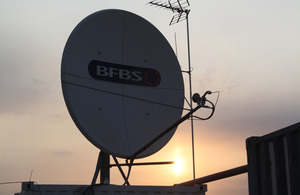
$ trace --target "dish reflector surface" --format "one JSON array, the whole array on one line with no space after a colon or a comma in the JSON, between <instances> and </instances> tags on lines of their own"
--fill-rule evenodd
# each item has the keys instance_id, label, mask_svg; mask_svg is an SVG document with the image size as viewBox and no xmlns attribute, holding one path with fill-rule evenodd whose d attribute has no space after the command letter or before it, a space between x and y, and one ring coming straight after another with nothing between
<instances>
[{"instance_id":1,"label":"dish reflector surface","mask_svg":"<svg viewBox=\"0 0 300 195\"><path fill-rule=\"evenodd\" d=\"M150 23L141 17L129 12L121 10L103 10L90 15L78 24L71 34L66 44L63 55L61 70L62 87L65 101L71 116L79 129L89 141L101 150L118 157L128 158L181 117L184 99L184 86L180 67L177 59L169 43L159 31ZM162 148L171 138L175 131L174 129L138 156L138 158L149 156Z\"/></svg>"}]
</instances>

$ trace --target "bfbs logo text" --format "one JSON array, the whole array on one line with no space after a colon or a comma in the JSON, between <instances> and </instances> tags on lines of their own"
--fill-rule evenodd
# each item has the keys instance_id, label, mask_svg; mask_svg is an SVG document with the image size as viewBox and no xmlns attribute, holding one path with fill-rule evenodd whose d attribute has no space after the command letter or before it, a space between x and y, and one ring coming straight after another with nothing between
<instances>
[{"instance_id":1,"label":"bfbs logo text","mask_svg":"<svg viewBox=\"0 0 300 195\"><path fill-rule=\"evenodd\" d=\"M160 75L158 71L154 69L138 67L133 66L123 65L106 62L93 60L89 63L88 70L92 78L99 80L129 84L140 85L152 87L157 87L155 86L159 85L161 79Z\"/></svg>"}]
</instances>

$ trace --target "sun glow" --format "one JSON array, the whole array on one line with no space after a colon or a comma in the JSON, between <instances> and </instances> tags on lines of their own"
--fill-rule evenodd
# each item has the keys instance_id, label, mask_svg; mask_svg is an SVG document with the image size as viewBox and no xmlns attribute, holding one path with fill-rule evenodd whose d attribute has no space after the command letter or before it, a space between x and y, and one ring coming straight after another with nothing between
<instances>
[{"instance_id":1,"label":"sun glow","mask_svg":"<svg viewBox=\"0 0 300 195\"><path fill-rule=\"evenodd\" d=\"M173 166L175 174L179 175L180 174L182 173L184 164L183 163L182 159L180 157L176 157L175 160L175 162Z\"/></svg>"}]
</instances>

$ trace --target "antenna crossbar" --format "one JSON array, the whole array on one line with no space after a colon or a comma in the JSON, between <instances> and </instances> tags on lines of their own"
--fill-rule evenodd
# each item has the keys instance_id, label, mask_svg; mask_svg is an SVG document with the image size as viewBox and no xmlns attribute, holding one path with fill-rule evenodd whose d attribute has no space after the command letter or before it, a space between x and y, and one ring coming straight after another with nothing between
<instances>
[{"instance_id":1,"label":"antenna crossbar","mask_svg":"<svg viewBox=\"0 0 300 195\"><path fill-rule=\"evenodd\" d=\"M185 12L180 12L182 13L178 13L178 14L173 16L169 24L170 25L177 23L180 23L178 22L182 21L186 19L188 14Z\"/></svg>"}]
</instances>

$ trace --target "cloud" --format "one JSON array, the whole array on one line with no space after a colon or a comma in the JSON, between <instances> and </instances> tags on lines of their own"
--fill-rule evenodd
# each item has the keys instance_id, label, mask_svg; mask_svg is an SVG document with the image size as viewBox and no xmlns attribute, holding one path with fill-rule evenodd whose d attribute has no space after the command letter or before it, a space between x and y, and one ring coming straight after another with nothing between
<instances>
[{"instance_id":1,"label":"cloud","mask_svg":"<svg viewBox=\"0 0 300 195\"><path fill-rule=\"evenodd\" d=\"M73 152L71 151L61 150L59 151L55 151L54 154L55 156L60 157L65 157L73 155Z\"/></svg>"},{"instance_id":2,"label":"cloud","mask_svg":"<svg viewBox=\"0 0 300 195\"><path fill-rule=\"evenodd\" d=\"M10 26L4 24L3 30L0 34L0 85L1 92L0 95L0 114L8 113L23 114L32 108L37 107L41 104L52 98L60 92L60 73L59 69L60 65L61 53L63 46L63 42L57 46L50 44L50 40L44 38L22 27ZM53 38L52 40L54 44L57 39Z\"/></svg>"}]
</instances>

